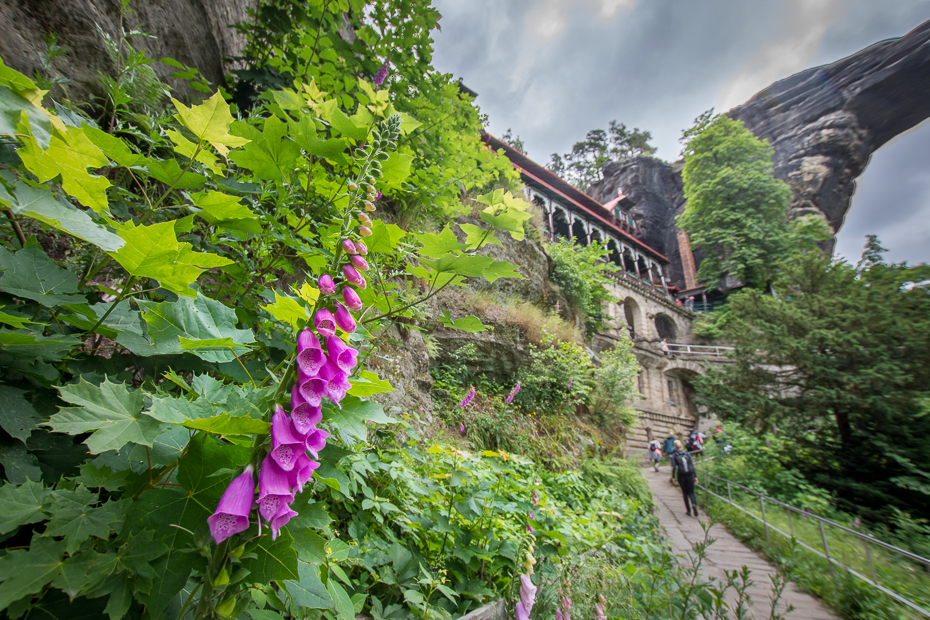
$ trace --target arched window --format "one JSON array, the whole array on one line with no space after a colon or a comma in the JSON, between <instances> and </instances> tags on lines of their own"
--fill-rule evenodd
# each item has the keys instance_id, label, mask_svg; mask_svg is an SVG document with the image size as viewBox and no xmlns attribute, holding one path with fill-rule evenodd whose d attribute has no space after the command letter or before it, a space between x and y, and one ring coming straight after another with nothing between
<instances>
[{"instance_id":1,"label":"arched window","mask_svg":"<svg viewBox=\"0 0 930 620\"><path fill-rule=\"evenodd\" d=\"M636 337L636 331L639 324L640 309L636 301L632 298L628 298L623 302L624 316L632 337Z\"/></svg>"},{"instance_id":2,"label":"arched window","mask_svg":"<svg viewBox=\"0 0 930 620\"><path fill-rule=\"evenodd\" d=\"M656 330L660 339L664 339L671 343L675 343L677 334L674 321L671 318L664 314L657 314L654 319Z\"/></svg>"}]
</instances>

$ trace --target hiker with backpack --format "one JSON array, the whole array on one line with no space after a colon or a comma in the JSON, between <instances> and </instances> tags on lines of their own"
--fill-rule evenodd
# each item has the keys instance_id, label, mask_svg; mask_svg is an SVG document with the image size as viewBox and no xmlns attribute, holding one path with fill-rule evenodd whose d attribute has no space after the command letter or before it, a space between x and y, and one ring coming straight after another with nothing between
<instances>
[{"instance_id":1,"label":"hiker with backpack","mask_svg":"<svg viewBox=\"0 0 930 620\"><path fill-rule=\"evenodd\" d=\"M701 435L695 427L689 435L685 444L685 451L699 455L703 455L703 441Z\"/></svg>"},{"instance_id":2,"label":"hiker with backpack","mask_svg":"<svg viewBox=\"0 0 930 620\"><path fill-rule=\"evenodd\" d=\"M686 508L686 512L688 516L692 516L692 509L694 518L698 516L698 512L695 493L695 486L698 481L693 460L690 454L684 451L681 442L676 440L675 445L676 450L672 456L672 473L673 479L677 476L678 485L681 488Z\"/></svg>"},{"instance_id":3,"label":"hiker with backpack","mask_svg":"<svg viewBox=\"0 0 930 620\"><path fill-rule=\"evenodd\" d=\"M652 462L655 473L659 471L659 463L662 455L660 442L657 440L653 440L649 442L649 457Z\"/></svg>"}]
</instances>

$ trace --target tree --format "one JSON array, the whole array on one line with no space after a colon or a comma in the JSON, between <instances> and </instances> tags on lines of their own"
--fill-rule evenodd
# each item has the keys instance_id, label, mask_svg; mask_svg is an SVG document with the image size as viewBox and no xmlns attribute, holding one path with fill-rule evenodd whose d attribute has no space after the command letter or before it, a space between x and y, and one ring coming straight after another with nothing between
<instances>
[{"instance_id":1,"label":"tree","mask_svg":"<svg viewBox=\"0 0 930 620\"><path fill-rule=\"evenodd\" d=\"M692 245L704 253L697 276L700 281L712 284L729 275L749 286L762 287L773 277L775 264L788 253L789 229L787 222L787 209L791 193L786 183L773 177L772 149L767 141L757 139L738 121L721 115L709 120L706 113L695 122L704 129L692 135L685 145L685 165L682 173L687 207L677 219L678 226L689 234Z\"/></svg>"},{"instance_id":2,"label":"tree","mask_svg":"<svg viewBox=\"0 0 930 620\"><path fill-rule=\"evenodd\" d=\"M873 236L858 267L807 251L785 266L776 283L779 298L748 288L729 297L727 322L721 327L725 338L735 346L733 364L697 379L698 398L725 420L736 420L763 432L776 425L779 433L791 438L791 448L784 461L801 470L811 481L835 493L843 507L874 518L894 507L924 513L930 506L930 421L925 404L930 385L930 266L887 265L882 258L883 250Z\"/></svg>"},{"instance_id":3,"label":"tree","mask_svg":"<svg viewBox=\"0 0 930 620\"><path fill-rule=\"evenodd\" d=\"M609 162L618 162L642 155L651 156L657 149L648 143L652 138L651 133L637 128L630 130L623 124L614 120L609 123L608 131L597 129L588 132L585 139L574 144L571 152L562 155L552 154L548 169L554 173L564 177L573 185L583 191L602 178L602 169Z\"/></svg>"},{"instance_id":4,"label":"tree","mask_svg":"<svg viewBox=\"0 0 930 620\"><path fill-rule=\"evenodd\" d=\"M511 129L509 127L506 132L501 136L501 140L506 143L519 152L526 155L526 150L523 140L517 135L513 134Z\"/></svg>"}]
</instances>

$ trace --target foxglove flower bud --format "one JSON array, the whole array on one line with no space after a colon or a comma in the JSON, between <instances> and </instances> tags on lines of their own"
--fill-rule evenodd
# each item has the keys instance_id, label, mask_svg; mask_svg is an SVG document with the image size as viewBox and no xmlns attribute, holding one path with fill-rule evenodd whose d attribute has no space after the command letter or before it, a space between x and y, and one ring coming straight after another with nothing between
<instances>
[{"instance_id":1,"label":"foxglove flower bud","mask_svg":"<svg viewBox=\"0 0 930 620\"><path fill-rule=\"evenodd\" d=\"M342 290L342 295L344 303L349 309L357 311L362 309L363 303L357 294L351 287L345 286Z\"/></svg>"},{"instance_id":2,"label":"foxglove flower bud","mask_svg":"<svg viewBox=\"0 0 930 620\"><path fill-rule=\"evenodd\" d=\"M340 303L337 303L337 308L335 316L335 320L340 329L341 329L347 333L351 333L355 331L357 324L347 307Z\"/></svg>"},{"instance_id":3,"label":"foxglove flower bud","mask_svg":"<svg viewBox=\"0 0 930 620\"><path fill-rule=\"evenodd\" d=\"M308 327L299 334L297 348L298 352L297 357L297 362L299 367L306 375L311 376L315 375L319 368L325 361L325 356L321 348L319 341L314 333Z\"/></svg>"},{"instance_id":4,"label":"foxglove flower bud","mask_svg":"<svg viewBox=\"0 0 930 620\"><path fill-rule=\"evenodd\" d=\"M333 364L341 371L348 374L354 369L357 363L357 359L358 351L348 346L342 339L335 336L330 336L326 341L329 361Z\"/></svg>"},{"instance_id":5,"label":"foxglove flower bud","mask_svg":"<svg viewBox=\"0 0 930 620\"><path fill-rule=\"evenodd\" d=\"M362 271L366 271L369 269L369 265L366 260L362 256L356 255L351 256L351 262L354 267L358 270Z\"/></svg>"},{"instance_id":6,"label":"foxglove flower bud","mask_svg":"<svg viewBox=\"0 0 930 620\"><path fill-rule=\"evenodd\" d=\"M323 308L316 312L314 319L314 323L318 334L323 337L334 335L336 326L335 318L330 310Z\"/></svg>"},{"instance_id":7,"label":"foxglove flower bud","mask_svg":"<svg viewBox=\"0 0 930 620\"><path fill-rule=\"evenodd\" d=\"M358 254L367 255L368 251L367 247L364 243L360 241L356 241L355 246Z\"/></svg>"},{"instance_id":8,"label":"foxglove flower bud","mask_svg":"<svg viewBox=\"0 0 930 620\"><path fill-rule=\"evenodd\" d=\"M331 294L335 292L335 284L332 278L329 274L325 274L318 279L318 287L321 293L327 295Z\"/></svg>"},{"instance_id":9,"label":"foxglove flower bud","mask_svg":"<svg viewBox=\"0 0 930 620\"><path fill-rule=\"evenodd\" d=\"M356 254L356 250L355 245L352 241L348 239L344 239L342 243L345 252L351 255Z\"/></svg>"},{"instance_id":10,"label":"foxglove flower bud","mask_svg":"<svg viewBox=\"0 0 930 620\"><path fill-rule=\"evenodd\" d=\"M370 236L372 233L371 229L365 226L359 228L359 234L364 237Z\"/></svg>"},{"instance_id":11,"label":"foxglove flower bud","mask_svg":"<svg viewBox=\"0 0 930 620\"><path fill-rule=\"evenodd\" d=\"M219 501L215 513L207 519L211 534L217 545L235 534L245 531L249 526L248 516L251 510L255 489L254 481L252 475L253 469L251 465L246 467L245 471L232 481Z\"/></svg>"},{"instance_id":12,"label":"foxglove flower bud","mask_svg":"<svg viewBox=\"0 0 930 620\"><path fill-rule=\"evenodd\" d=\"M370 217L365 213L363 212L358 214L357 218L362 224L366 226L370 226L371 222L371 221Z\"/></svg>"},{"instance_id":13,"label":"foxglove flower bud","mask_svg":"<svg viewBox=\"0 0 930 620\"><path fill-rule=\"evenodd\" d=\"M343 265L343 273L346 281L356 286L361 286L364 279L353 266L349 265Z\"/></svg>"}]
</instances>

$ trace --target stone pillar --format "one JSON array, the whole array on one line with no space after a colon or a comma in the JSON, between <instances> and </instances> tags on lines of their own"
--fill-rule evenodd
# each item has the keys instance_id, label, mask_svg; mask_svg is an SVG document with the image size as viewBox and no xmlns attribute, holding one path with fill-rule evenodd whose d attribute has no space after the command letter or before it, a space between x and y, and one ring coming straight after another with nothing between
<instances>
[{"instance_id":1,"label":"stone pillar","mask_svg":"<svg viewBox=\"0 0 930 620\"><path fill-rule=\"evenodd\" d=\"M686 233L681 230L677 230L677 237L678 243L685 282L685 288L690 290L697 286L696 279L696 270L695 263L689 239Z\"/></svg>"},{"instance_id":2,"label":"stone pillar","mask_svg":"<svg viewBox=\"0 0 930 620\"><path fill-rule=\"evenodd\" d=\"M650 281L654 289L656 285L655 278L655 263L651 263L647 265L647 269L650 277Z\"/></svg>"},{"instance_id":3,"label":"stone pillar","mask_svg":"<svg viewBox=\"0 0 930 620\"><path fill-rule=\"evenodd\" d=\"M549 227L549 238L550 242L555 242L554 219L554 210L551 198L548 201L548 209L547 211Z\"/></svg>"},{"instance_id":4,"label":"stone pillar","mask_svg":"<svg viewBox=\"0 0 930 620\"><path fill-rule=\"evenodd\" d=\"M669 292L666 278L664 272L664 266L662 266L659 271L664 291L667 297L671 297Z\"/></svg>"},{"instance_id":5,"label":"stone pillar","mask_svg":"<svg viewBox=\"0 0 930 620\"><path fill-rule=\"evenodd\" d=\"M634 254L634 265L638 281L639 280L641 280L641 274L639 266L639 261L638 257Z\"/></svg>"}]
</instances>

